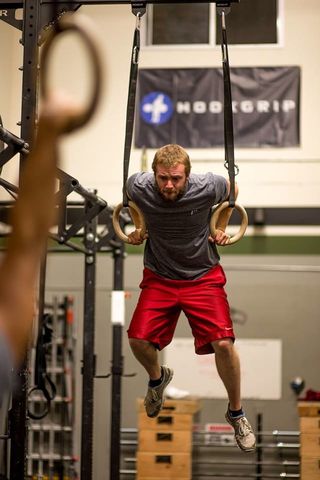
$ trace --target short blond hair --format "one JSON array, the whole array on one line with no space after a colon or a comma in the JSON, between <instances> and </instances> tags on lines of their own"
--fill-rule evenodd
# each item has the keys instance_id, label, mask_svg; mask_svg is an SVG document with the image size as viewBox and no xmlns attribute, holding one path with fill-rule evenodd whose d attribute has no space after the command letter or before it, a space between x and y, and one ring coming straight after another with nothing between
<instances>
[{"instance_id":1,"label":"short blond hair","mask_svg":"<svg viewBox=\"0 0 320 480\"><path fill-rule=\"evenodd\" d=\"M179 164L183 164L185 167L185 172L187 177L189 176L191 168L190 158L186 151L180 146L176 144L169 144L160 148L155 154L152 164L152 168L155 174L156 173L156 169L159 164L165 167L173 167Z\"/></svg>"}]
</instances>

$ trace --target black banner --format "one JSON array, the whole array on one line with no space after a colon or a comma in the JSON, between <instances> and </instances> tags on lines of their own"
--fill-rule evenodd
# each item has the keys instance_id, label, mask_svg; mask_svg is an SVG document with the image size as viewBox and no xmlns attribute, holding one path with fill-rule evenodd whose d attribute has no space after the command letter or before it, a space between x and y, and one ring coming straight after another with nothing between
<instances>
[{"instance_id":1,"label":"black banner","mask_svg":"<svg viewBox=\"0 0 320 480\"><path fill-rule=\"evenodd\" d=\"M169 143L177 143L187 148L203 148L220 147L224 145L223 122L223 82L222 69L214 68L210 69L141 69L139 73L139 86L137 100L135 130L135 147L157 148ZM289 147L298 146L300 141L299 123L300 97L300 67L295 67L231 68L234 133L236 147Z\"/></svg>"}]
</instances>

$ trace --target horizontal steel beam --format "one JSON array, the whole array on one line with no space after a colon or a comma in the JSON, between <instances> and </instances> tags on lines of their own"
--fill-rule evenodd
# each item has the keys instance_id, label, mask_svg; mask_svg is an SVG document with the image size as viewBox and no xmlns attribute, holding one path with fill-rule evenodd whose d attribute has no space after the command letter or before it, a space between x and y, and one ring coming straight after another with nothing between
<instances>
[{"instance_id":1,"label":"horizontal steel beam","mask_svg":"<svg viewBox=\"0 0 320 480\"><path fill-rule=\"evenodd\" d=\"M23 3L22 1L18 2L17 0L0 0L0 7L2 10L11 9L16 9L21 8L23 7ZM1 16L5 16L5 12L1 11Z\"/></svg>"},{"instance_id":2,"label":"horizontal steel beam","mask_svg":"<svg viewBox=\"0 0 320 480\"><path fill-rule=\"evenodd\" d=\"M84 0L80 2L77 0L40 0L40 4L69 4L71 7L73 4L90 5L112 5L117 4L122 5L126 4L130 5L135 3L136 4L168 4L173 3L177 4L196 3L215 3L220 6L229 6L233 3L239 3L241 0L173 0L152 0L143 0L139 1L123 0ZM0 8L4 9L13 8L23 8L23 1L11 0L0 0Z\"/></svg>"},{"instance_id":3,"label":"horizontal steel beam","mask_svg":"<svg viewBox=\"0 0 320 480\"><path fill-rule=\"evenodd\" d=\"M41 0L41 4L50 4L54 3L58 4L62 3L77 4L81 3L81 5L108 5L117 4L122 5L127 4L131 5L132 4L181 4L192 3L196 4L201 3L215 3L219 6L229 6L233 3L239 3L241 0L143 0L139 1L129 0L84 0L80 2L77 0L72 0L68 2L65 0Z\"/></svg>"}]
</instances>

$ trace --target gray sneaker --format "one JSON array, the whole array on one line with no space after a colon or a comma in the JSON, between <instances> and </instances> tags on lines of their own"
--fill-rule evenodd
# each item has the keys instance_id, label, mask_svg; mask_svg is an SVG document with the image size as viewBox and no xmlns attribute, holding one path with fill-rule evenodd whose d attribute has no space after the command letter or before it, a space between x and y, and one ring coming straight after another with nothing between
<instances>
[{"instance_id":1,"label":"gray sneaker","mask_svg":"<svg viewBox=\"0 0 320 480\"><path fill-rule=\"evenodd\" d=\"M245 452L253 452L256 447L256 441L254 433L252 428L249 422L245 416L243 416L236 418L232 418L228 410L225 416L228 423L234 428L235 434L235 439L239 448Z\"/></svg>"},{"instance_id":2,"label":"gray sneaker","mask_svg":"<svg viewBox=\"0 0 320 480\"><path fill-rule=\"evenodd\" d=\"M153 388L149 386L144 402L145 407L148 417L156 417L160 412L164 402L165 397L164 396L164 391L165 389L172 379L173 375L173 370L165 366L162 366L163 378L161 384Z\"/></svg>"}]
</instances>

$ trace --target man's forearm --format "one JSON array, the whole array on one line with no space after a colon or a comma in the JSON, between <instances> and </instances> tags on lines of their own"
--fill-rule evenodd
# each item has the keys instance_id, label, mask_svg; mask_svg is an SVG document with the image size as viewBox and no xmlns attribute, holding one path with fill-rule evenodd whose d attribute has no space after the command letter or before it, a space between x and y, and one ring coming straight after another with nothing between
<instances>
[{"instance_id":1,"label":"man's forearm","mask_svg":"<svg viewBox=\"0 0 320 480\"><path fill-rule=\"evenodd\" d=\"M13 251L19 254L25 253L26 249L31 250L38 250L40 245L42 245L47 235L48 230L52 224L54 219L54 194L57 158L56 136L53 131L49 133L46 129L42 130L40 124L38 137L34 149L26 160L22 172L20 193L12 213L12 233L8 245L8 254Z\"/></svg>"},{"instance_id":2,"label":"man's forearm","mask_svg":"<svg viewBox=\"0 0 320 480\"><path fill-rule=\"evenodd\" d=\"M225 231L227 227L233 211L234 209L229 207L229 208L224 209L220 214L218 219L216 228L220 230ZM239 191L238 186L239 185L235 184L235 200L237 199ZM229 192L230 190L230 184L228 181L229 185Z\"/></svg>"},{"instance_id":3,"label":"man's forearm","mask_svg":"<svg viewBox=\"0 0 320 480\"><path fill-rule=\"evenodd\" d=\"M13 209L11 218L12 230L8 243L8 248L3 259L0 269L0 328L9 341L16 361L21 361L25 353L35 311L35 288L41 256L45 250L48 231L53 222L54 216L54 195L57 159L57 132L42 125L40 120L39 125L39 132L33 149L26 160L21 176L21 185L19 196Z\"/></svg>"},{"instance_id":4,"label":"man's forearm","mask_svg":"<svg viewBox=\"0 0 320 480\"><path fill-rule=\"evenodd\" d=\"M217 229L224 231L225 231L227 227L233 211L233 208L227 208L222 211L219 216L218 219L217 223L216 228Z\"/></svg>"}]
</instances>

